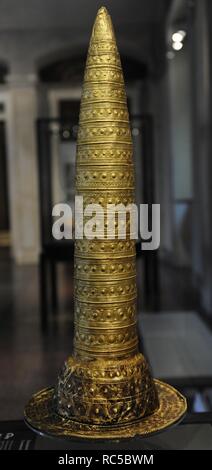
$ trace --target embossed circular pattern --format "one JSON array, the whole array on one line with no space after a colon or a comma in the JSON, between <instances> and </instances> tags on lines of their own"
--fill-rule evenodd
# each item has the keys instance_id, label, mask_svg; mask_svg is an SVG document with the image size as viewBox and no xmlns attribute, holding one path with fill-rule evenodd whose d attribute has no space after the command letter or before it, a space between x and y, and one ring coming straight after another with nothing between
<instances>
[{"instance_id":1,"label":"embossed circular pattern","mask_svg":"<svg viewBox=\"0 0 212 470\"><path fill-rule=\"evenodd\" d=\"M91 305L85 305L85 303L78 300L76 300L75 311L75 323L79 323L83 326L91 325L90 326L106 326L112 322L115 327L118 325L123 326L134 323L136 320L136 306L134 300L123 303L122 305L113 303L98 305L93 304Z\"/></svg>"},{"instance_id":2,"label":"embossed circular pattern","mask_svg":"<svg viewBox=\"0 0 212 470\"><path fill-rule=\"evenodd\" d=\"M112 88L110 84L101 87L97 87L92 84L85 83L83 87L82 98L85 104L86 103L105 102L105 101L109 103L113 102L117 102L126 105L126 96L124 88L114 84Z\"/></svg>"},{"instance_id":3,"label":"embossed circular pattern","mask_svg":"<svg viewBox=\"0 0 212 470\"><path fill-rule=\"evenodd\" d=\"M84 423L79 423L70 419L66 419L60 416L56 413L53 399L54 395L54 388L42 390L33 396L25 409L25 419L28 425L32 427L37 432L42 434L56 437L69 439L74 437L82 439L107 439L132 438L136 436L146 437L159 432L179 422L184 416L187 409L186 400L179 392L169 385L158 380L154 380L158 394L159 400L159 408L151 415L141 419L137 422L120 426L108 426L88 425Z\"/></svg>"},{"instance_id":4,"label":"embossed circular pattern","mask_svg":"<svg viewBox=\"0 0 212 470\"><path fill-rule=\"evenodd\" d=\"M65 364L65 370L69 373L74 371L79 376L87 378L87 379L94 378L104 382L106 380L111 380L111 378L119 378L119 380L131 379L138 374L142 374L146 370L147 366L146 361L144 357L140 352L131 357L126 360L117 361L115 360L111 360L105 361L100 358L96 361L89 362L89 368L86 362L84 364L75 357L71 356L68 358Z\"/></svg>"},{"instance_id":5,"label":"embossed circular pattern","mask_svg":"<svg viewBox=\"0 0 212 470\"><path fill-rule=\"evenodd\" d=\"M90 67L94 66L95 67L99 65L104 66L115 66L116 68L120 68L121 71L121 65L120 58L118 54L110 54L105 52L100 55L89 55L87 59L86 65L87 67L92 66Z\"/></svg>"},{"instance_id":6,"label":"embossed circular pattern","mask_svg":"<svg viewBox=\"0 0 212 470\"><path fill-rule=\"evenodd\" d=\"M104 83L104 82L108 83L109 82L116 83L120 85L120 83L123 84L123 76L121 71L120 70L112 69L108 69L108 67L102 68L104 67L99 67L99 68L95 66L94 68L87 68L85 72L84 79L84 83L87 82L96 82L96 80L99 84L99 81Z\"/></svg>"},{"instance_id":7,"label":"embossed circular pattern","mask_svg":"<svg viewBox=\"0 0 212 470\"><path fill-rule=\"evenodd\" d=\"M108 259L112 254L112 258L116 259L124 256L128 257L135 256L135 244L134 240L128 240L124 241L122 240L118 240L114 242L114 240L93 240L83 239L81 240L75 240L75 256L82 257L88 259L94 258L103 259Z\"/></svg>"},{"instance_id":8,"label":"embossed circular pattern","mask_svg":"<svg viewBox=\"0 0 212 470\"><path fill-rule=\"evenodd\" d=\"M117 279L128 278L131 276L135 276L136 272L136 267L135 256L131 259L128 258L127 263L125 258L116 260L99 260L93 261L89 263L89 260L75 257L75 263L74 267L75 271L75 279L91 279L98 280L100 275L102 276L102 279L106 279L110 280L112 274L114 280L117 276Z\"/></svg>"},{"instance_id":9,"label":"embossed circular pattern","mask_svg":"<svg viewBox=\"0 0 212 470\"><path fill-rule=\"evenodd\" d=\"M98 167L94 168L84 167L77 168L76 175L76 189L84 190L88 190L90 191L100 189L100 190L105 189L107 190L112 189L130 189L134 189L134 173L130 172L126 172L125 169L120 166L119 168L115 167L111 168L106 166L100 168Z\"/></svg>"},{"instance_id":10,"label":"embossed circular pattern","mask_svg":"<svg viewBox=\"0 0 212 470\"><path fill-rule=\"evenodd\" d=\"M116 45L113 40L109 41L111 40L104 41L103 40L99 41L93 41L91 42L89 47L88 54L91 55L95 56L97 54L111 53L115 54L114 53L118 54L117 46Z\"/></svg>"},{"instance_id":11,"label":"embossed circular pattern","mask_svg":"<svg viewBox=\"0 0 212 470\"><path fill-rule=\"evenodd\" d=\"M114 329L108 327L108 331L105 326L104 330L97 327L95 329L91 327L84 327L75 323L75 351L83 350L90 351L96 358L96 353L101 352L107 353L108 360L112 354L116 351L119 356L125 356L126 352L125 353L126 349L131 350L137 350L138 339L137 338L137 330L136 325L123 327Z\"/></svg>"},{"instance_id":12,"label":"embossed circular pattern","mask_svg":"<svg viewBox=\"0 0 212 470\"><path fill-rule=\"evenodd\" d=\"M80 121L81 123L90 122L96 122L100 121L109 122L114 122L116 121L124 123L128 123L128 112L127 110L122 108L109 106L107 104L107 108L102 106L93 108L93 106L85 106L81 108L80 115Z\"/></svg>"},{"instance_id":13,"label":"embossed circular pattern","mask_svg":"<svg viewBox=\"0 0 212 470\"><path fill-rule=\"evenodd\" d=\"M134 191L127 190L127 191L122 190L124 191L118 190L120 191L113 191L112 193L109 191L92 191L86 192L78 191L77 196L83 196L83 209L89 204L100 204L104 209L109 207L108 206L108 205L115 204L116 206L122 203L125 207L129 205L134 203Z\"/></svg>"},{"instance_id":14,"label":"embossed circular pattern","mask_svg":"<svg viewBox=\"0 0 212 470\"><path fill-rule=\"evenodd\" d=\"M121 282L115 280L109 281L105 281L103 285L101 282L91 281L93 282L82 280L84 281L78 280L75 284L75 297L80 300L94 303L96 302L105 303L113 301L117 302L118 301L122 302L126 300L136 299L136 279L131 279L125 280L124 278Z\"/></svg>"},{"instance_id":15,"label":"embossed circular pattern","mask_svg":"<svg viewBox=\"0 0 212 470\"><path fill-rule=\"evenodd\" d=\"M80 126L78 132L78 140L79 144L93 142L91 141L96 141L99 143L103 142L112 141L119 138L121 142L131 143L131 132L129 126L125 126L124 123L116 127L112 121L107 123L98 123L94 126L88 125L90 126Z\"/></svg>"},{"instance_id":16,"label":"embossed circular pattern","mask_svg":"<svg viewBox=\"0 0 212 470\"><path fill-rule=\"evenodd\" d=\"M112 147L110 143L105 143L104 146L94 145L96 144L82 145L78 144L77 149L77 158L78 164L89 163L90 167L91 166L96 163L105 165L106 160L109 164L113 163L115 165L123 164L127 165L132 163L132 144L123 145L119 143L117 143Z\"/></svg>"},{"instance_id":17,"label":"embossed circular pattern","mask_svg":"<svg viewBox=\"0 0 212 470\"><path fill-rule=\"evenodd\" d=\"M72 357L66 362L59 376L55 391L55 407L60 415L67 417L93 425L94 424L123 424L126 422L134 421L154 411L158 408L159 404L148 366L144 358L141 354L135 354L134 357L128 360L112 361L97 360L94 364L87 362L87 372L85 365L81 365L79 359Z\"/></svg>"}]
</instances>

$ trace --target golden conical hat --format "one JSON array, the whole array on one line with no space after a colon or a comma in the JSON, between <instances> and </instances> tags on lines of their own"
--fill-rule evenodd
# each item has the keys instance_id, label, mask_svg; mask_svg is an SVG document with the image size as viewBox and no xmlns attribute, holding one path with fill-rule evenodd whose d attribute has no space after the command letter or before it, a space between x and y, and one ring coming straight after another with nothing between
<instances>
[{"instance_id":1,"label":"golden conical hat","mask_svg":"<svg viewBox=\"0 0 212 470\"><path fill-rule=\"evenodd\" d=\"M75 241L75 331L73 356L66 361L54 389L46 389L33 396L26 408L25 413L27 423L37 431L61 437L106 438L134 437L136 434L145 436L164 429L180 420L186 411L186 402L183 396L170 386L152 378L148 365L144 357L138 350L136 299L136 270L135 241L131 239L128 223L130 218L127 222L126 239L120 240L116 234L115 239L79 239ZM132 153L132 143L122 69L111 20L106 9L102 7L98 12L92 31L85 72L80 111L76 165L76 195L84 197L84 205L92 203L101 204L105 211L108 204L122 204L127 205L134 202L134 171ZM83 229L88 220L83 217Z\"/></svg>"}]
</instances>

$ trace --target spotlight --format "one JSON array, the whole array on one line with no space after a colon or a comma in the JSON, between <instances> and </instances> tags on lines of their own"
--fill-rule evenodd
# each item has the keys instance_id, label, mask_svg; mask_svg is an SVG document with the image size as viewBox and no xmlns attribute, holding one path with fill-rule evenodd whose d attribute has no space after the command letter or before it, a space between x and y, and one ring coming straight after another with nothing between
<instances>
[{"instance_id":1,"label":"spotlight","mask_svg":"<svg viewBox=\"0 0 212 470\"><path fill-rule=\"evenodd\" d=\"M180 30L178 31L174 33L173 33L172 37L172 41L175 42L182 42L184 39L186 35L186 32L184 30Z\"/></svg>"},{"instance_id":2,"label":"spotlight","mask_svg":"<svg viewBox=\"0 0 212 470\"><path fill-rule=\"evenodd\" d=\"M179 51L183 48L183 43L179 41L177 42L173 42L172 47L174 50Z\"/></svg>"}]
</instances>

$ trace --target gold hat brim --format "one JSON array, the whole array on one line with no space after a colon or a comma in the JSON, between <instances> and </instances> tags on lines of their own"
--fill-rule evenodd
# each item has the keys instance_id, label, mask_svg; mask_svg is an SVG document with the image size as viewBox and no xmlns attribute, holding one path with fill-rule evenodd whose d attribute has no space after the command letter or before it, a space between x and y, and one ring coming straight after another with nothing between
<instances>
[{"instance_id":1,"label":"gold hat brim","mask_svg":"<svg viewBox=\"0 0 212 470\"><path fill-rule=\"evenodd\" d=\"M162 431L180 422L183 418L187 410L186 399L173 387L161 381L154 379L157 390L159 399L159 408L151 415L136 422L125 425L102 426L80 423L70 419L63 418L54 411L53 400L54 388L46 388L33 395L31 399L28 403L25 409L25 421L27 425L39 434L57 438L69 439L73 438L86 439L97 439L101 440L108 439L115 439L132 438L136 436L147 437Z\"/></svg>"}]
</instances>

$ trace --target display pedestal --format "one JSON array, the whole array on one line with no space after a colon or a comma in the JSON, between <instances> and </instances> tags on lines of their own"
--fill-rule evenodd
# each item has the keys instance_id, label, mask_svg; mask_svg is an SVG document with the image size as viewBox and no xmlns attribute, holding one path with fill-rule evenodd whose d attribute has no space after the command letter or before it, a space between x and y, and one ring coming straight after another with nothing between
<instances>
[{"instance_id":1,"label":"display pedestal","mask_svg":"<svg viewBox=\"0 0 212 470\"><path fill-rule=\"evenodd\" d=\"M68 441L42 437L35 434L27 427L23 421L0 422L0 435L1 433L0 446L0 450L66 450L70 452L76 450L102 450L151 450L212 450L212 414L202 413L194 415L187 415L186 420L176 427L146 439L136 438L127 440L98 442L94 440L85 441L73 439Z\"/></svg>"}]
</instances>

